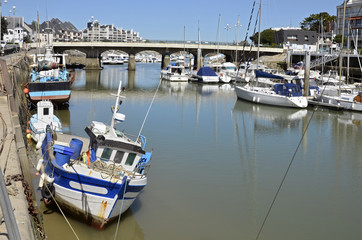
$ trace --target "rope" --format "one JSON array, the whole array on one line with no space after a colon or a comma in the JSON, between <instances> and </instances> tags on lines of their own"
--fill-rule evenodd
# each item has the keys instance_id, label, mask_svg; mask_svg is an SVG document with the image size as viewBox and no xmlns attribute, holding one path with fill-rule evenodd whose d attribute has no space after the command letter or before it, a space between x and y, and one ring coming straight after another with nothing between
<instances>
[{"instance_id":1,"label":"rope","mask_svg":"<svg viewBox=\"0 0 362 240\"><path fill-rule=\"evenodd\" d=\"M136 140L137 142L139 138L145 123L151 108L157 93L162 81L162 78L160 78L160 80L154 95L151 102L145 117L139 132L137 136Z\"/></svg>"},{"instance_id":2,"label":"rope","mask_svg":"<svg viewBox=\"0 0 362 240\"><path fill-rule=\"evenodd\" d=\"M64 218L67 223L71 229L77 239L79 240L79 238L76 233L75 231L68 220L61 208L55 199L53 195L47 185L46 183L45 185L48 191L51 195L52 199L53 199L57 206Z\"/></svg>"},{"instance_id":3,"label":"rope","mask_svg":"<svg viewBox=\"0 0 362 240\"><path fill-rule=\"evenodd\" d=\"M122 212L124 201L126 191L127 183L127 178L125 178L125 185L123 194L122 201L120 209L120 214L119 214L117 226L115 234L114 239L115 240L117 236L120 223L120 219L121 219Z\"/></svg>"},{"instance_id":4,"label":"rope","mask_svg":"<svg viewBox=\"0 0 362 240\"><path fill-rule=\"evenodd\" d=\"M273 207L279 193L283 185L291 167L296 155L303 140L315 113L319 106L319 103L318 103L316 108L314 108L311 116L309 120L305 129L304 130L301 138L294 153L290 162L285 172L281 182L278 188L270 205L266 215L260 228L257 235L256 240L258 240L260 235ZM321 93L321 97L322 96L325 90L326 86L327 85L325 85ZM328 83L331 78L329 75L327 81Z\"/></svg>"},{"instance_id":5,"label":"rope","mask_svg":"<svg viewBox=\"0 0 362 240\"><path fill-rule=\"evenodd\" d=\"M287 168L280 184L269 208L261 226L259 230L257 235L256 240L258 240L261 232L262 231L267 219L268 218L276 200L279 193L289 172L289 171L301 144L307 131L315 112L317 108L314 108L311 116L308 122L306 127L303 132L302 136L294 153L292 158Z\"/></svg>"}]
</instances>

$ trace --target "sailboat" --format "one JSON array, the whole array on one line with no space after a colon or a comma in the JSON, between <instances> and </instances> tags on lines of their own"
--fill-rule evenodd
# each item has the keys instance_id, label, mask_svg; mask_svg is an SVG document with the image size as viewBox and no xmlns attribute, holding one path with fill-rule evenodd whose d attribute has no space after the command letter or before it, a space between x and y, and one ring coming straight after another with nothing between
<instances>
[{"instance_id":1,"label":"sailboat","mask_svg":"<svg viewBox=\"0 0 362 240\"><path fill-rule=\"evenodd\" d=\"M257 103L277 106L288 107L305 108L308 106L308 102L307 98L302 95L302 91L299 85L291 83L286 83L276 84L270 87L261 87L255 86L251 83L242 86L240 85L235 85L235 91L238 99L244 100ZM259 62L260 31L261 10L262 2L260 0L259 17L259 27L258 48L257 69L256 73L258 72ZM268 73L267 77L270 78L280 79L282 77ZM257 83L258 76L256 76L256 85ZM266 77L265 72L263 77Z\"/></svg>"},{"instance_id":2,"label":"sailboat","mask_svg":"<svg viewBox=\"0 0 362 240\"><path fill-rule=\"evenodd\" d=\"M94 120L85 130L89 137L89 147L83 147L83 141L77 138L73 138L68 142L53 141L51 127L47 128L46 136L42 144L42 158L38 160L37 169L41 175L39 185L45 205L49 205L55 202L64 210L68 212L74 217L79 218L100 229L104 228L105 224L118 217L130 207L147 183L147 175L150 163L152 152L145 152L146 137L139 134L136 139L125 133L115 129L115 123L125 121L125 115L118 113L120 103L121 85L120 81L116 100L110 126Z\"/></svg>"},{"instance_id":3,"label":"sailboat","mask_svg":"<svg viewBox=\"0 0 362 240\"><path fill-rule=\"evenodd\" d=\"M339 87L337 96L335 95L329 95L325 94L323 90L321 92L316 98L318 102L326 103L330 105L331 106L333 106L347 110L358 111L362 111L362 91L355 91L354 89L350 89L349 92L345 91L342 92L342 65L344 38L344 28L345 24L343 24L342 25L342 39L340 56L339 63ZM343 23L345 22L345 17L346 1L344 1L344 6Z\"/></svg>"}]
</instances>

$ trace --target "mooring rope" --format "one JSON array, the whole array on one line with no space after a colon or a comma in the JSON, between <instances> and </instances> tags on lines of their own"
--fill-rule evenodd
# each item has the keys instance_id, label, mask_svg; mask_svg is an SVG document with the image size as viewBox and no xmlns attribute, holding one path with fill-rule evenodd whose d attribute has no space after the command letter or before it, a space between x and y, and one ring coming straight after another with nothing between
<instances>
[{"instance_id":1,"label":"mooring rope","mask_svg":"<svg viewBox=\"0 0 362 240\"><path fill-rule=\"evenodd\" d=\"M120 219L121 219L122 212L124 201L125 196L126 192L127 184L127 177L125 177L125 183L124 183L125 185L123 195L120 209L120 213L119 214L117 226L114 238L114 240L116 240L116 238L117 236L120 223Z\"/></svg>"},{"instance_id":2,"label":"mooring rope","mask_svg":"<svg viewBox=\"0 0 362 240\"><path fill-rule=\"evenodd\" d=\"M136 140L137 142L139 138L145 123L151 108L157 93L162 81L162 78L160 78L160 80L156 90L152 99L149 107L143 122L139 132L137 136Z\"/></svg>"}]
</instances>

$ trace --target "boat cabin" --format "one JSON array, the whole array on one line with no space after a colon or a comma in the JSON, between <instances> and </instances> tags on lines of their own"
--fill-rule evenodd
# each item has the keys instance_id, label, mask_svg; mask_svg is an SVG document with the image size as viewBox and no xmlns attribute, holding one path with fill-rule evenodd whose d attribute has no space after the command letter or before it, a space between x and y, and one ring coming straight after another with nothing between
<instances>
[{"instance_id":1,"label":"boat cabin","mask_svg":"<svg viewBox=\"0 0 362 240\"><path fill-rule=\"evenodd\" d=\"M110 127L105 125L104 123L93 121L90 127L87 127L85 130L90 138L90 146L94 149L96 154L96 158L104 162L108 165L115 164L118 166L122 166L125 170L130 171L134 171L140 159L145 152L142 149L139 143L135 142L127 137L126 137L124 133L117 130L113 130L116 135L112 134Z\"/></svg>"},{"instance_id":2,"label":"boat cabin","mask_svg":"<svg viewBox=\"0 0 362 240\"><path fill-rule=\"evenodd\" d=\"M300 87L300 86L297 85L292 83L288 83L284 84L275 84L273 87L274 92L280 95L287 96L302 96L302 91Z\"/></svg>"}]
</instances>

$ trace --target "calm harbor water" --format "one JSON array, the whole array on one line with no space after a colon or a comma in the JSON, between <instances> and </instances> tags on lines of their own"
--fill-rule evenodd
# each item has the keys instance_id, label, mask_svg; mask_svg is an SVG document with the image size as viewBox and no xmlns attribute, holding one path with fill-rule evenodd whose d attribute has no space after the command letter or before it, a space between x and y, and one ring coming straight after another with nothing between
<instances>
[{"instance_id":1,"label":"calm harbor water","mask_svg":"<svg viewBox=\"0 0 362 240\"><path fill-rule=\"evenodd\" d=\"M117 239L255 239L261 226L280 183L300 142L300 146L288 174L261 233L259 239L362 239L361 223L362 219L362 115L358 113L340 112L319 109L314 112L312 108L300 110L257 105L237 100L232 85L204 85L193 83L178 83L162 82L142 133L147 137L147 149L153 152L148 185L127 212L122 215ZM139 131L152 98L159 83L160 64L137 63L135 73L128 75L127 66L107 66L101 71L76 71L69 109L56 111L67 133L85 137L84 128L93 120L109 123L114 99L110 92L116 93L120 79L126 89L120 111L126 115L126 122L117 125L118 129L136 135ZM47 209L42 206L48 239L76 239L60 212ZM117 221L110 223L105 230L100 231L70 218L70 222L79 239L114 239ZM302 141L302 134L305 127L309 127Z\"/></svg>"}]
</instances>

